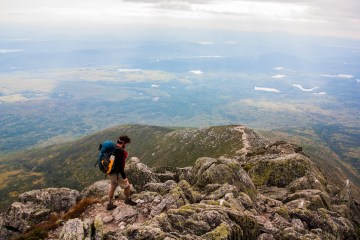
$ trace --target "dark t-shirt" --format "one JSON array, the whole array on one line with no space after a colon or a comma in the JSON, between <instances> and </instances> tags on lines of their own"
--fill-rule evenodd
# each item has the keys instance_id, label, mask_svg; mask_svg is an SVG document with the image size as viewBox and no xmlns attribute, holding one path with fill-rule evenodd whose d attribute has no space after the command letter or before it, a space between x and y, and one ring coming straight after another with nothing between
<instances>
[{"instance_id":1,"label":"dark t-shirt","mask_svg":"<svg viewBox=\"0 0 360 240\"><path fill-rule=\"evenodd\" d=\"M125 169L126 158L128 154L124 149L117 147L116 148L114 154L115 158L114 167L114 173L118 174L119 172L124 180L126 178Z\"/></svg>"}]
</instances>

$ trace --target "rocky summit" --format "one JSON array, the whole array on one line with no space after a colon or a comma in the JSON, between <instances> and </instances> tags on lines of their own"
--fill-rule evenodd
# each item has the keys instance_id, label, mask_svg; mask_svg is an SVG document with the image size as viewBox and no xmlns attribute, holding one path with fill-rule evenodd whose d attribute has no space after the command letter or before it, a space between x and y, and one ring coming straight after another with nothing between
<instances>
[{"instance_id":1,"label":"rocky summit","mask_svg":"<svg viewBox=\"0 0 360 240\"><path fill-rule=\"evenodd\" d=\"M14 202L0 218L0 239L116 239L120 240L161 239L169 240L182 239L232 240L241 239L267 240L276 239L302 240L307 239L359 239L360 219L360 203L355 194L355 186L348 180L339 185L334 183L331 174L325 173L307 156L303 153L301 147L283 141L272 143L259 137L242 126L232 127L243 134L242 146L233 157L210 158L205 156L198 159L193 166L183 167L158 167L150 168L134 156L127 162L126 171L132 186L132 199L138 202L137 206L124 205L124 194L118 188L115 194L116 209L110 211L106 210L109 182L105 180L96 182L79 192L66 188L51 188L27 192L20 195L18 202Z\"/></svg>"}]
</instances>

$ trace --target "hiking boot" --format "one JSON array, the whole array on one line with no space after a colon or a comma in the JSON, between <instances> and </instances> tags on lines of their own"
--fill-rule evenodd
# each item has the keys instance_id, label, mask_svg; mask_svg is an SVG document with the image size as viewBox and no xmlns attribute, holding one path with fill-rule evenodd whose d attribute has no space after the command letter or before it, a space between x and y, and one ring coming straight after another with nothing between
<instances>
[{"instance_id":1,"label":"hiking boot","mask_svg":"<svg viewBox=\"0 0 360 240\"><path fill-rule=\"evenodd\" d=\"M137 204L138 203L134 201L130 198L126 198L128 199L125 199L124 203L132 206L136 206Z\"/></svg>"},{"instance_id":2,"label":"hiking boot","mask_svg":"<svg viewBox=\"0 0 360 240\"><path fill-rule=\"evenodd\" d=\"M107 210L111 210L117 207L117 206L112 203L108 203L107 207L106 208Z\"/></svg>"}]
</instances>

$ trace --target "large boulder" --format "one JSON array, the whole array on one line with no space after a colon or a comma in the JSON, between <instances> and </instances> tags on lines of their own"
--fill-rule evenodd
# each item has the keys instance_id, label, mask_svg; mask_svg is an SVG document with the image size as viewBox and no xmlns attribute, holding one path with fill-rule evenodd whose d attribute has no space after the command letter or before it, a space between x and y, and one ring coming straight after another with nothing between
<instances>
[{"instance_id":1,"label":"large boulder","mask_svg":"<svg viewBox=\"0 0 360 240\"><path fill-rule=\"evenodd\" d=\"M281 201L286 198L289 193L287 189L285 188L271 187L268 187L260 189L260 192L265 195L274 199Z\"/></svg>"},{"instance_id":2,"label":"large boulder","mask_svg":"<svg viewBox=\"0 0 360 240\"><path fill-rule=\"evenodd\" d=\"M225 184L208 184L205 188L205 195L204 199L207 200L219 200L225 198L225 196L231 194L236 197L240 195L241 194L243 194L247 196L245 193L239 192L237 187L233 185Z\"/></svg>"},{"instance_id":3,"label":"large boulder","mask_svg":"<svg viewBox=\"0 0 360 240\"><path fill-rule=\"evenodd\" d=\"M343 205L344 208L346 206L347 209L340 211L343 212L350 211L350 217L358 227L360 224L360 194L356 189L356 188L350 180L346 180L343 187L336 197L336 203L339 204ZM359 229L358 231L360 235L360 226Z\"/></svg>"},{"instance_id":4,"label":"large boulder","mask_svg":"<svg viewBox=\"0 0 360 240\"><path fill-rule=\"evenodd\" d=\"M170 209L175 209L190 203L185 193L181 188L180 186L176 186L176 187L163 197L159 203L152 208L151 213L150 211L151 216L155 216L159 214L164 211L166 211Z\"/></svg>"},{"instance_id":5,"label":"large boulder","mask_svg":"<svg viewBox=\"0 0 360 240\"><path fill-rule=\"evenodd\" d=\"M171 190L177 186L177 184L176 182L172 180L169 180L163 183L149 183L144 186L144 189L148 191L157 192L161 194L162 195L164 195L170 192L170 190Z\"/></svg>"},{"instance_id":6,"label":"large boulder","mask_svg":"<svg viewBox=\"0 0 360 240\"><path fill-rule=\"evenodd\" d=\"M309 209L314 210L321 208L331 209L332 208L331 204L331 200L328 194L320 191L320 190L309 189L307 190L301 190L289 195L289 196L282 201L286 203L297 199L301 199L306 200L310 202Z\"/></svg>"},{"instance_id":7,"label":"large boulder","mask_svg":"<svg viewBox=\"0 0 360 240\"><path fill-rule=\"evenodd\" d=\"M204 157L197 160L192 170L192 174L193 178L191 183L196 187L201 189L205 187L209 184L228 184L236 186L238 190L246 193L252 197L256 197L257 191L251 179L248 174L240 165L237 160L229 159L217 159Z\"/></svg>"},{"instance_id":8,"label":"large boulder","mask_svg":"<svg viewBox=\"0 0 360 240\"><path fill-rule=\"evenodd\" d=\"M255 239L260 234L259 227L254 217L242 213L231 208L200 203L201 204L191 204L175 209L170 209L166 212L157 215L149 221L142 224L136 224L131 226L125 230L124 235L134 239L186 239L190 240L194 239L198 240L203 239L213 240L218 239Z\"/></svg>"},{"instance_id":9,"label":"large boulder","mask_svg":"<svg viewBox=\"0 0 360 240\"><path fill-rule=\"evenodd\" d=\"M315 211L310 211L306 209L301 209L298 208L294 209L290 209L289 212L290 217L299 219L308 226L311 230L319 229L316 231L311 231L323 239L346 239L353 240L358 239L355 233L354 227L351 221L341 216L339 213L333 212L323 208L320 208Z\"/></svg>"},{"instance_id":10,"label":"large boulder","mask_svg":"<svg viewBox=\"0 0 360 240\"><path fill-rule=\"evenodd\" d=\"M325 179L323 175L315 165L308 157L302 154L298 153L292 153L294 154L281 155L274 158L263 156L253 159L247 163L246 169L249 169L249 174L255 185L259 187L264 186L273 186L281 188L287 187L291 183L295 180L305 176L312 175L311 181L306 178L306 183L293 184L291 188L292 191L305 188L301 185L313 187L312 182L321 182L318 184L324 185ZM299 185L299 187L295 186Z\"/></svg>"},{"instance_id":11,"label":"large boulder","mask_svg":"<svg viewBox=\"0 0 360 240\"><path fill-rule=\"evenodd\" d=\"M182 181L175 185L173 185L173 188L165 195L163 197L160 202L156 205L152 207L150 214L153 216L155 216L159 214L164 211L166 211L170 209L175 209L187 204L199 202L203 199L204 195L202 194L198 191L194 189L193 188L187 181L183 180Z\"/></svg>"},{"instance_id":12,"label":"large boulder","mask_svg":"<svg viewBox=\"0 0 360 240\"><path fill-rule=\"evenodd\" d=\"M161 166L163 167L156 167L152 168L152 170L156 176L159 180L161 182L165 182L169 180L175 180L176 178L176 168L174 167L165 167Z\"/></svg>"},{"instance_id":13,"label":"large boulder","mask_svg":"<svg viewBox=\"0 0 360 240\"><path fill-rule=\"evenodd\" d=\"M86 219L83 221L78 218L74 218L76 219L71 219L67 221L64 225L60 234L60 239L67 240L91 240L92 232L92 222L90 219Z\"/></svg>"},{"instance_id":14,"label":"large boulder","mask_svg":"<svg viewBox=\"0 0 360 240\"><path fill-rule=\"evenodd\" d=\"M317 189L321 191L326 191L326 187L321 183L326 181L325 180L324 178L321 179L322 181L319 180L313 175L309 172L307 172L306 175L300 178L296 179L290 183L287 187L287 190L288 188L291 193L295 192L299 190L313 189Z\"/></svg>"},{"instance_id":15,"label":"large boulder","mask_svg":"<svg viewBox=\"0 0 360 240\"><path fill-rule=\"evenodd\" d=\"M301 153L302 151L302 147L296 145L285 141L277 141L272 143L271 143L266 146L265 149L268 154L286 154Z\"/></svg>"},{"instance_id":16,"label":"large boulder","mask_svg":"<svg viewBox=\"0 0 360 240\"><path fill-rule=\"evenodd\" d=\"M80 194L82 198L96 197L100 198L106 196L108 196L110 187L110 181L108 180L100 180L102 181L98 181L87 187L82 190ZM119 187L117 188L116 189L114 194L116 198L116 196L120 196L122 193L121 189Z\"/></svg>"},{"instance_id":17,"label":"large boulder","mask_svg":"<svg viewBox=\"0 0 360 240\"><path fill-rule=\"evenodd\" d=\"M174 179L178 182L183 181L181 180L186 180L187 182L191 182L192 178L192 167L185 167L181 168L176 168L176 179Z\"/></svg>"},{"instance_id":18,"label":"large boulder","mask_svg":"<svg viewBox=\"0 0 360 240\"><path fill-rule=\"evenodd\" d=\"M112 215L116 222L127 222L131 223L131 222L135 221L136 217L137 217L137 213L134 209L134 208L128 205L123 205L121 206L116 208L112 213Z\"/></svg>"},{"instance_id":19,"label":"large boulder","mask_svg":"<svg viewBox=\"0 0 360 240\"><path fill-rule=\"evenodd\" d=\"M50 216L51 210L41 205L36 204L31 202L24 203L16 202L11 205L7 211L3 221L3 226L13 229L19 232L24 232L32 227L33 225L45 220Z\"/></svg>"},{"instance_id":20,"label":"large boulder","mask_svg":"<svg viewBox=\"0 0 360 240\"><path fill-rule=\"evenodd\" d=\"M42 205L46 208L50 209L57 212L70 210L69 209L75 205L80 196L80 194L77 190L73 190L68 188L49 188L43 189L30 191L24 193L19 196L20 201L24 203L31 202Z\"/></svg>"},{"instance_id":21,"label":"large boulder","mask_svg":"<svg viewBox=\"0 0 360 240\"><path fill-rule=\"evenodd\" d=\"M132 157L127 163L125 169L125 171L129 180L129 181L137 191L143 191L147 183L152 183L159 182L159 180L155 173L146 165L142 163L141 163L139 159L135 157Z\"/></svg>"}]
</instances>

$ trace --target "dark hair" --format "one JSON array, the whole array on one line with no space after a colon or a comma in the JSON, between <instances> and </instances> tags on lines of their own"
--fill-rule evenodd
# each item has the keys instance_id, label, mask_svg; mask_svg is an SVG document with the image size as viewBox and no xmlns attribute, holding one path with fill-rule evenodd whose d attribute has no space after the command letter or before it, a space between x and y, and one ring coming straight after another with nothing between
<instances>
[{"instance_id":1,"label":"dark hair","mask_svg":"<svg viewBox=\"0 0 360 240\"><path fill-rule=\"evenodd\" d=\"M119 137L117 141L118 144L126 143L130 143L131 141L131 140L127 135L123 135Z\"/></svg>"}]
</instances>

